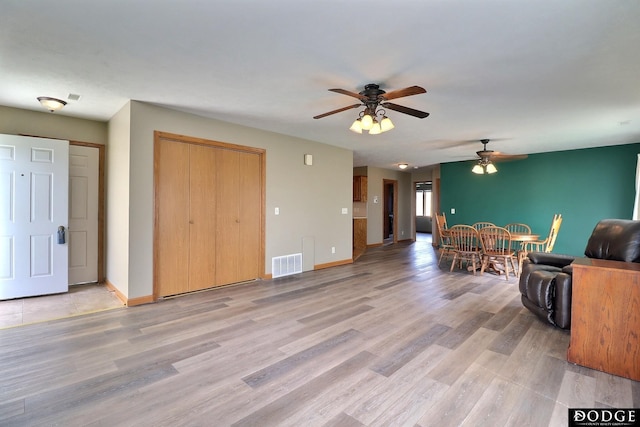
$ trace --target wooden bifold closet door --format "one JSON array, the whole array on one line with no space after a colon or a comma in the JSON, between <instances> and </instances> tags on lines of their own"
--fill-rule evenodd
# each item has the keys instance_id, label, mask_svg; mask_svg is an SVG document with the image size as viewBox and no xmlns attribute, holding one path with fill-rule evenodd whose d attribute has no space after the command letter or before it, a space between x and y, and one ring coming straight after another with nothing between
<instances>
[{"instance_id":1,"label":"wooden bifold closet door","mask_svg":"<svg viewBox=\"0 0 640 427\"><path fill-rule=\"evenodd\" d=\"M260 276L262 165L261 155L257 153L159 138L155 147L155 180L156 214L154 231L155 235L155 296L161 297L194 291L222 285L255 279Z\"/></svg>"}]
</instances>

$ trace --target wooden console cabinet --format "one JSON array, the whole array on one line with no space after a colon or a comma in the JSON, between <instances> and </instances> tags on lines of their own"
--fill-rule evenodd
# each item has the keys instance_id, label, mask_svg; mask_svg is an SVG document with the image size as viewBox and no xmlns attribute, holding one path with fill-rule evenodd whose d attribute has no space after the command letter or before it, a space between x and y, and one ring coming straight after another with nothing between
<instances>
[{"instance_id":1,"label":"wooden console cabinet","mask_svg":"<svg viewBox=\"0 0 640 427\"><path fill-rule=\"evenodd\" d=\"M573 263L571 333L567 358L569 362L634 380L640 381L640 264L584 258L578 258Z\"/></svg>"},{"instance_id":2,"label":"wooden console cabinet","mask_svg":"<svg viewBox=\"0 0 640 427\"><path fill-rule=\"evenodd\" d=\"M357 260L359 257L365 253L367 246L367 218L353 218L353 261Z\"/></svg>"}]
</instances>

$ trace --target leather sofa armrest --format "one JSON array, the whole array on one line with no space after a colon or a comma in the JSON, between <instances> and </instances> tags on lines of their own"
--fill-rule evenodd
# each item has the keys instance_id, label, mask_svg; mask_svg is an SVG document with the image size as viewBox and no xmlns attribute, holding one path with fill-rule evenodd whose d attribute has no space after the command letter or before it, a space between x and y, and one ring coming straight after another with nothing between
<instances>
[{"instance_id":1,"label":"leather sofa armrest","mask_svg":"<svg viewBox=\"0 0 640 427\"><path fill-rule=\"evenodd\" d=\"M528 255L529 260L534 264L539 264L548 265L560 268L570 265L575 259L575 257L567 255L558 254L542 252L530 252Z\"/></svg>"},{"instance_id":2,"label":"leather sofa armrest","mask_svg":"<svg viewBox=\"0 0 640 427\"><path fill-rule=\"evenodd\" d=\"M527 294L527 287L530 280L530 276L535 272L540 271L546 271L557 274L562 272L562 268L554 266L545 264L536 264L527 258L525 258L520 276L519 283L519 287L522 294L525 295Z\"/></svg>"},{"instance_id":3,"label":"leather sofa armrest","mask_svg":"<svg viewBox=\"0 0 640 427\"><path fill-rule=\"evenodd\" d=\"M566 273L563 268L563 272L558 274L555 279L555 296L554 319L554 323L559 327L563 329L570 329L571 321L571 311L572 289L572 276Z\"/></svg>"}]
</instances>

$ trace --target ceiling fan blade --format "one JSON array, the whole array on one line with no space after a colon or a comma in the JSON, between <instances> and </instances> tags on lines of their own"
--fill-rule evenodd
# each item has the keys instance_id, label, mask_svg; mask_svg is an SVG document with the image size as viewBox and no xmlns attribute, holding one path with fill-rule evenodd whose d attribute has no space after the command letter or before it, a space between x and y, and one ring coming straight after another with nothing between
<instances>
[{"instance_id":1,"label":"ceiling fan blade","mask_svg":"<svg viewBox=\"0 0 640 427\"><path fill-rule=\"evenodd\" d=\"M329 91L349 96L354 97L363 101L365 101L369 99L367 97L357 93L342 89L329 89Z\"/></svg>"},{"instance_id":2,"label":"ceiling fan blade","mask_svg":"<svg viewBox=\"0 0 640 427\"><path fill-rule=\"evenodd\" d=\"M384 103L380 104L383 108L387 108L396 111L416 117L421 118L425 118L429 116L429 113L410 108L392 103Z\"/></svg>"},{"instance_id":3,"label":"ceiling fan blade","mask_svg":"<svg viewBox=\"0 0 640 427\"><path fill-rule=\"evenodd\" d=\"M382 94L381 98L385 100L389 100L419 94L426 93L426 90L424 88L417 86L412 86L406 88L393 91Z\"/></svg>"},{"instance_id":4,"label":"ceiling fan blade","mask_svg":"<svg viewBox=\"0 0 640 427\"><path fill-rule=\"evenodd\" d=\"M318 119L331 115L355 108L362 106L362 104L355 104L350 106L349 106L338 109L321 114L313 117L314 119Z\"/></svg>"},{"instance_id":5,"label":"ceiling fan blade","mask_svg":"<svg viewBox=\"0 0 640 427\"><path fill-rule=\"evenodd\" d=\"M504 154L499 152L495 152L490 155L490 157L491 161L498 162L502 162L520 160L526 159L529 156L526 154L514 155Z\"/></svg>"}]
</instances>

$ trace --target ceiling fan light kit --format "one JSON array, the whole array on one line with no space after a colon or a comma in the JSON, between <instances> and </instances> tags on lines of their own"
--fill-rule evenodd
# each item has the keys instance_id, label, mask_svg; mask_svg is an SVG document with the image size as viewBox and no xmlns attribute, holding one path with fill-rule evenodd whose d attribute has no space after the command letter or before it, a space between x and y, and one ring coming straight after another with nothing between
<instances>
[{"instance_id":1,"label":"ceiling fan light kit","mask_svg":"<svg viewBox=\"0 0 640 427\"><path fill-rule=\"evenodd\" d=\"M484 164L481 159L472 169L472 172L476 174L492 174L497 172L498 171L496 167L491 162Z\"/></svg>"},{"instance_id":2,"label":"ceiling fan light kit","mask_svg":"<svg viewBox=\"0 0 640 427\"><path fill-rule=\"evenodd\" d=\"M368 131L372 128L374 121L373 117L369 114L367 113L362 116L361 121L362 125L362 129Z\"/></svg>"},{"instance_id":3,"label":"ceiling fan light kit","mask_svg":"<svg viewBox=\"0 0 640 427\"><path fill-rule=\"evenodd\" d=\"M363 129L362 124L362 120L363 119L359 118L355 120L350 128L351 131L361 134Z\"/></svg>"},{"instance_id":4,"label":"ceiling fan light kit","mask_svg":"<svg viewBox=\"0 0 640 427\"><path fill-rule=\"evenodd\" d=\"M391 120L385 115L384 114L381 123L380 121L381 131L384 132L385 132L394 128L395 127Z\"/></svg>"},{"instance_id":5,"label":"ceiling fan light kit","mask_svg":"<svg viewBox=\"0 0 640 427\"><path fill-rule=\"evenodd\" d=\"M373 134L373 135L382 133L380 123L375 119L373 119L373 123L370 130L369 129L369 134Z\"/></svg>"},{"instance_id":6,"label":"ceiling fan light kit","mask_svg":"<svg viewBox=\"0 0 640 427\"><path fill-rule=\"evenodd\" d=\"M354 97L360 100L362 104L356 104L328 112L320 115L314 116L314 120L347 110L364 106L364 110L360 112L359 116L353 123L349 129L356 133L361 133L364 129L370 134L379 134L390 130L395 127L391 120L387 117L386 112L383 107L419 118L423 118L428 117L429 113L387 102L389 100L423 93L427 93L424 88L417 86L408 87L404 89L388 92L381 90L377 84L366 84L364 90L358 93L353 92L342 89L328 89L330 91ZM381 116L380 122L376 117Z\"/></svg>"}]
</instances>

